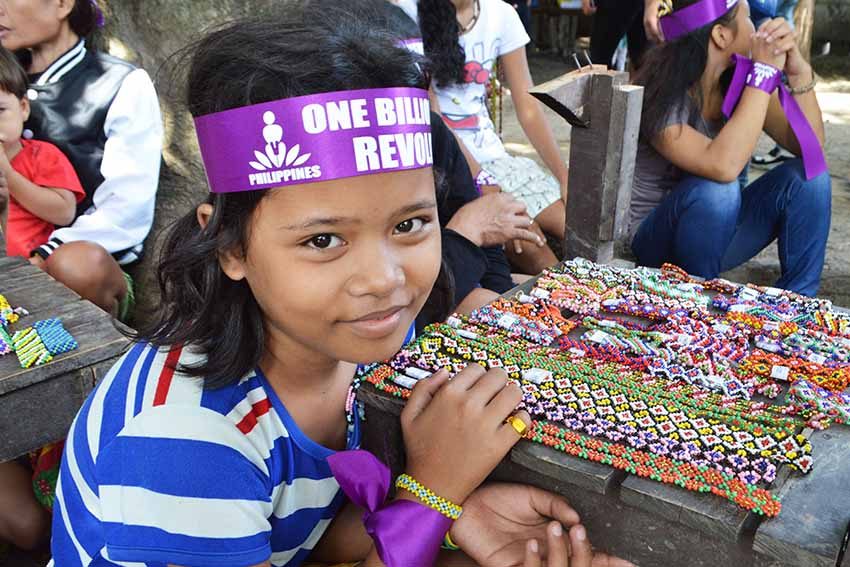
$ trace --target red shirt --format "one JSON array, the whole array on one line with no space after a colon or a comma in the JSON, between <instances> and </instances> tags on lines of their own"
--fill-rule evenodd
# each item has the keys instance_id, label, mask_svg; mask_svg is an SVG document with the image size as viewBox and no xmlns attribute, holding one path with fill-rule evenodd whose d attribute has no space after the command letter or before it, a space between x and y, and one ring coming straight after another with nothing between
<instances>
[{"instance_id":1,"label":"red shirt","mask_svg":"<svg viewBox=\"0 0 850 567\"><path fill-rule=\"evenodd\" d=\"M73 193L78 204L86 197L77 175L70 162L57 147L47 142L21 139L22 149L11 161L12 168L28 180L40 187L66 189ZM7 255L29 257L31 251L46 242L55 229L53 224L38 217L26 209L10 196L8 218Z\"/></svg>"}]
</instances>

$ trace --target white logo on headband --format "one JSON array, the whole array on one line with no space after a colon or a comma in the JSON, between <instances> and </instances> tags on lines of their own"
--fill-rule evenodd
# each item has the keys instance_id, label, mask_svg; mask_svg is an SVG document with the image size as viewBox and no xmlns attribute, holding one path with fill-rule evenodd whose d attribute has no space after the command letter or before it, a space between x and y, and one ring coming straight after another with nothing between
<instances>
[{"instance_id":1,"label":"white logo on headband","mask_svg":"<svg viewBox=\"0 0 850 567\"><path fill-rule=\"evenodd\" d=\"M772 79L778 72L778 70L768 65L759 62L755 62L753 67L752 74L748 79L748 83L750 78L754 76L754 86L758 88L766 81L764 80Z\"/></svg>"},{"instance_id":2,"label":"white logo on headband","mask_svg":"<svg viewBox=\"0 0 850 567\"><path fill-rule=\"evenodd\" d=\"M263 115L263 121L265 125L262 132L266 144L263 152L255 150L254 155L257 161L250 161L249 166L259 173L249 175L249 182L252 186L265 184L276 183L283 181L313 179L321 176L321 169L318 165L302 167L311 157L311 153L300 154L300 145L296 144L288 149L283 141L283 128L277 123L275 114L271 111L266 111Z\"/></svg>"}]
</instances>

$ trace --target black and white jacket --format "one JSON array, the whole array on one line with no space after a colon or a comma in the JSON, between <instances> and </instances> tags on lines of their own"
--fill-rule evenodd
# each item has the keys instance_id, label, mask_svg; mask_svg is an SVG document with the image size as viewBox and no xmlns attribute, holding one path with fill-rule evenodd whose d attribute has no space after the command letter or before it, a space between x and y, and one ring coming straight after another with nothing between
<instances>
[{"instance_id":1,"label":"black and white jacket","mask_svg":"<svg viewBox=\"0 0 850 567\"><path fill-rule=\"evenodd\" d=\"M63 243L75 241L91 241L101 245L122 264L134 262L140 257L143 242L152 227L162 150L163 128L157 95L148 73L124 61L101 53L88 51L82 40L33 80L28 92L33 112L25 125L24 136L53 143L68 157L80 178L87 197L78 208L76 219L70 226L56 229L47 244L34 251L45 258Z\"/></svg>"}]
</instances>

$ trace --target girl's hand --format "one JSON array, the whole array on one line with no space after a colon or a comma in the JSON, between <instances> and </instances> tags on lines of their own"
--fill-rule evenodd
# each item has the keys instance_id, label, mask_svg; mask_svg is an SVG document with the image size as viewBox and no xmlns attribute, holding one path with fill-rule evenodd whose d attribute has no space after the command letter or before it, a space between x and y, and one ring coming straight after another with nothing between
<instances>
[{"instance_id":1,"label":"girl's hand","mask_svg":"<svg viewBox=\"0 0 850 567\"><path fill-rule=\"evenodd\" d=\"M564 534L562 526L556 522L552 522L547 530L546 537L547 550L545 567L624 567L633 566L630 562L604 554L593 552L584 527L580 525L576 525L569 529L568 534ZM544 566L542 559L543 555L537 540L529 540L526 545L523 567L540 567Z\"/></svg>"},{"instance_id":2,"label":"girl's hand","mask_svg":"<svg viewBox=\"0 0 850 567\"><path fill-rule=\"evenodd\" d=\"M407 457L407 472L426 487L441 496L457 504L463 504L467 497L489 474L521 437L512 425L506 423L506 419L514 413L522 398L521 389L500 370L485 371L480 365L473 363L449 381L448 371L442 370L417 384L401 416L401 421ZM516 416L528 425L531 421L527 412L519 412Z\"/></svg>"},{"instance_id":3,"label":"girl's hand","mask_svg":"<svg viewBox=\"0 0 850 567\"><path fill-rule=\"evenodd\" d=\"M781 70L785 69L787 55L789 51L796 48L796 42L794 32L783 18L774 18L764 22L753 36L751 49L753 60L770 65Z\"/></svg>"},{"instance_id":4,"label":"girl's hand","mask_svg":"<svg viewBox=\"0 0 850 567\"><path fill-rule=\"evenodd\" d=\"M545 542L547 525L553 520L567 527L578 524L579 516L569 505L566 500L554 494L532 486L518 484L490 483L475 490L464 504L464 513L453 526L450 533L452 540L480 565L487 567L503 567L520 565L523 560L526 542L535 538Z\"/></svg>"},{"instance_id":5,"label":"girl's hand","mask_svg":"<svg viewBox=\"0 0 850 567\"><path fill-rule=\"evenodd\" d=\"M660 25L659 10L661 4L661 0L645 0L645 7L643 19L644 28L647 36L652 42L660 44L665 41L662 30Z\"/></svg>"}]
</instances>

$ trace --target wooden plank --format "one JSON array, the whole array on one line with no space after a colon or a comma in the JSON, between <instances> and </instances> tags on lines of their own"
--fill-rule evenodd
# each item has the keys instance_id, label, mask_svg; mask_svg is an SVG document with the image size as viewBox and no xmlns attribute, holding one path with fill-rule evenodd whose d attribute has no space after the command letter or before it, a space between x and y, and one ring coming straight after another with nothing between
<instances>
[{"instance_id":1,"label":"wooden plank","mask_svg":"<svg viewBox=\"0 0 850 567\"><path fill-rule=\"evenodd\" d=\"M52 442L58 441L64 438L73 419L91 389L92 379L91 369L83 368L70 373L5 394L0 398L3 410L0 414L0 462L4 462L18 457Z\"/></svg>"},{"instance_id":2,"label":"wooden plank","mask_svg":"<svg viewBox=\"0 0 850 567\"><path fill-rule=\"evenodd\" d=\"M630 475L622 483L620 489L620 499L626 504L683 525L687 526L718 540L731 543L738 542L747 532L752 531L748 512L733 503L711 494L702 494L636 476Z\"/></svg>"},{"instance_id":3,"label":"wooden plank","mask_svg":"<svg viewBox=\"0 0 850 567\"><path fill-rule=\"evenodd\" d=\"M611 183L605 183L602 201L603 211L609 211L608 215L602 214L598 238L604 241L616 241L625 237L628 230L628 217L637 151L643 95L643 88L635 85L622 85L615 88L613 94L609 150L606 156L606 176L610 176Z\"/></svg>"},{"instance_id":4,"label":"wooden plank","mask_svg":"<svg viewBox=\"0 0 850 567\"><path fill-rule=\"evenodd\" d=\"M782 503L782 510L776 518L765 520L757 530L754 539L754 551L787 564L811 567L831 567L835 565L850 521L850 489L847 482L850 459L850 428L843 426L834 426L828 430L814 432L811 437L814 461L812 471L807 475L795 474L776 491Z\"/></svg>"},{"instance_id":5,"label":"wooden plank","mask_svg":"<svg viewBox=\"0 0 850 567\"><path fill-rule=\"evenodd\" d=\"M527 469L541 474L551 479L572 485L578 488L603 495L613 493L627 475L623 472L611 467L569 455L530 441L522 441L512 449L510 456L511 461Z\"/></svg>"}]
</instances>

